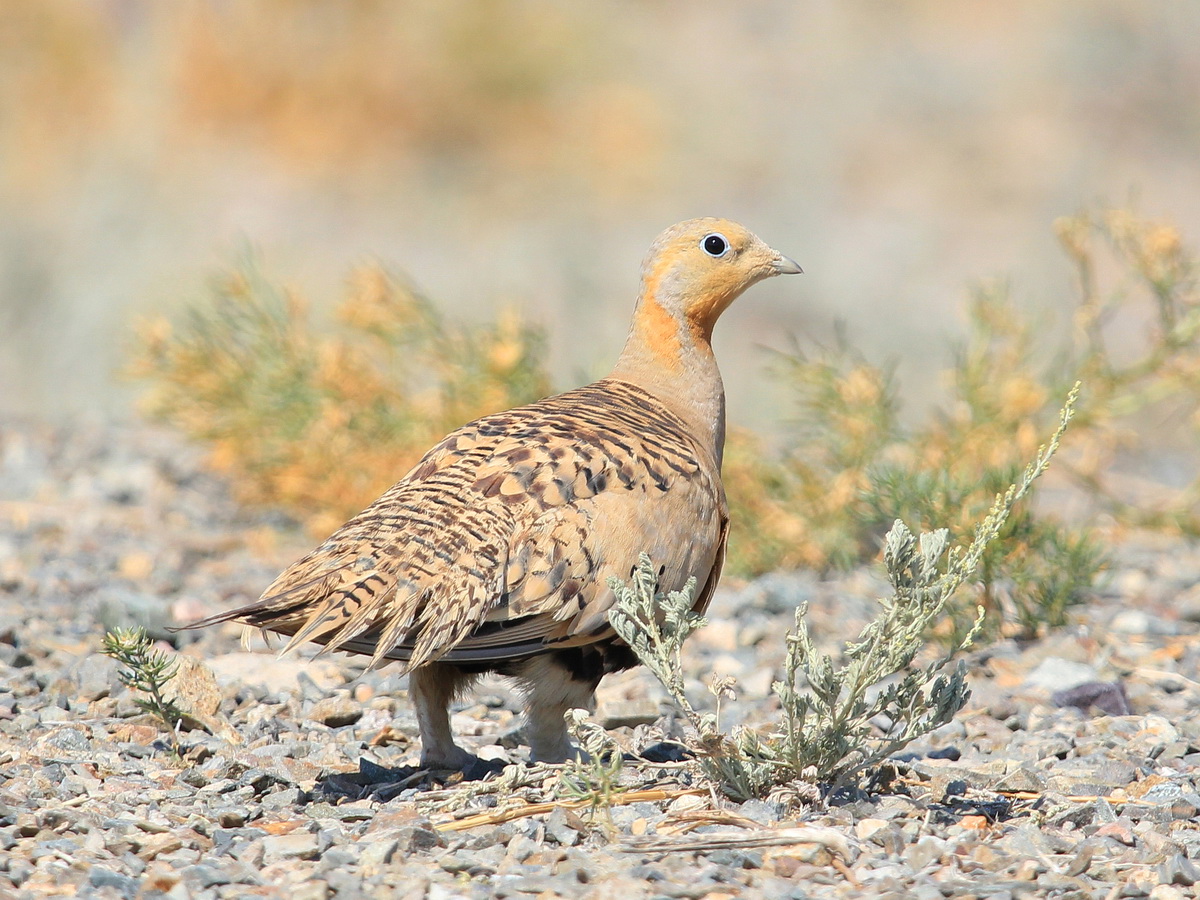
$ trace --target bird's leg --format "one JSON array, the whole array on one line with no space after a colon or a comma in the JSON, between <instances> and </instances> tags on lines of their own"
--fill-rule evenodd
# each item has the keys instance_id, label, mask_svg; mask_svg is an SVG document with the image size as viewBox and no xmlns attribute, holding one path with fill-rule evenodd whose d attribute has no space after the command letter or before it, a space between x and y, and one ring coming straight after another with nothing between
<instances>
[{"instance_id":1,"label":"bird's leg","mask_svg":"<svg viewBox=\"0 0 1200 900\"><path fill-rule=\"evenodd\" d=\"M594 693L602 673L589 652L586 664L578 665L584 654L577 651L564 651L559 653L532 658L522 665L518 675L526 694L526 720L525 733L529 743L531 761L558 763L582 753L570 742L564 718L566 711L573 708L594 709Z\"/></svg>"},{"instance_id":2,"label":"bird's leg","mask_svg":"<svg viewBox=\"0 0 1200 900\"><path fill-rule=\"evenodd\" d=\"M455 744L451 730L448 706L455 696L471 679L453 666L440 663L430 663L413 670L409 677L409 690L417 719L422 743L421 766L425 768L461 769L476 759L472 754Z\"/></svg>"}]
</instances>

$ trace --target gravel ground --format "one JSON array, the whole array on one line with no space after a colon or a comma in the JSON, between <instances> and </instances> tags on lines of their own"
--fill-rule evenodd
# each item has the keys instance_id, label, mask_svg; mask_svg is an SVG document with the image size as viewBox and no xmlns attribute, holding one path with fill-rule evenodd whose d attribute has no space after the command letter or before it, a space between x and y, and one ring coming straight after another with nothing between
<instances>
[{"instance_id":1,"label":"gravel ground","mask_svg":"<svg viewBox=\"0 0 1200 900\"><path fill-rule=\"evenodd\" d=\"M1000 643L971 656L973 699L955 721L905 755L887 792L793 809L761 801L733 804L701 788L685 762L630 762L611 811L536 805L555 794L559 773L523 764L517 699L502 680L487 680L455 711L455 727L469 747L503 773L431 776L416 770L415 726L401 678L337 655L283 659L240 647L237 627L173 635L167 626L249 599L309 543L286 519L244 510L178 438L151 429L80 425L68 431L12 422L0 429L0 897L469 897L919 897L1192 897L1200 880L1200 640L1200 550L1181 541L1142 537L1119 545L1106 588L1070 625L1033 644ZM740 698L722 710L724 722L767 723L778 713L769 684L780 673L782 634L798 601L809 600L814 634L829 645L856 633L881 585L864 570L830 581L786 573L724 587L684 656L696 699L712 673L738 678ZM105 629L137 622L182 652L181 690L206 726L181 733L182 759L116 678L117 664L97 652ZM678 728L649 674L635 670L604 681L597 717L626 749L639 752Z\"/></svg>"}]
</instances>

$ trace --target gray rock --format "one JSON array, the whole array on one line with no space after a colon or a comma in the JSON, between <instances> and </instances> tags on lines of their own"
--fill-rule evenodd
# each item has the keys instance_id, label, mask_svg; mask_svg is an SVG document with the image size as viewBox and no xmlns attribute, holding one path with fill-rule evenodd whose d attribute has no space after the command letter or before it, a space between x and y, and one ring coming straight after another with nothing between
<instances>
[{"instance_id":1,"label":"gray rock","mask_svg":"<svg viewBox=\"0 0 1200 900\"><path fill-rule=\"evenodd\" d=\"M340 804L335 806L329 803L314 803L305 807L305 812L314 819L330 819L345 822L365 821L373 818L377 812L370 800L364 800Z\"/></svg>"},{"instance_id":2,"label":"gray rock","mask_svg":"<svg viewBox=\"0 0 1200 900\"><path fill-rule=\"evenodd\" d=\"M37 712L37 722L40 724L54 724L67 722L72 720L73 716L69 711L62 707L55 705L44 707ZM20 724L19 719L17 724Z\"/></svg>"},{"instance_id":3,"label":"gray rock","mask_svg":"<svg viewBox=\"0 0 1200 900\"><path fill-rule=\"evenodd\" d=\"M736 869L760 869L763 864L763 855L760 851L737 849L718 849L705 854L708 860L719 865L726 866Z\"/></svg>"},{"instance_id":4,"label":"gray rock","mask_svg":"<svg viewBox=\"0 0 1200 900\"><path fill-rule=\"evenodd\" d=\"M247 844L247 842L261 840L267 835L262 828L215 828L212 832L212 850L219 853L226 852L230 846L238 844Z\"/></svg>"},{"instance_id":5,"label":"gray rock","mask_svg":"<svg viewBox=\"0 0 1200 900\"><path fill-rule=\"evenodd\" d=\"M357 723L364 713L362 705L344 695L337 697L327 697L316 702L309 711L306 717L311 720L319 722L331 728L343 727Z\"/></svg>"},{"instance_id":6,"label":"gray rock","mask_svg":"<svg viewBox=\"0 0 1200 900\"><path fill-rule=\"evenodd\" d=\"M1096 669L1092 666L1056 657L1047 657L1032 671L1027 675L1025 683L1029 686L1042 688L1052 692L1065 690L1080 684L1099 680L1099 675Z\"/></svg>"},{"instance_id":7,"label":"gray rock","mask_svg":"<svg viewBox=\"0 0 1200 900\"><path fill-rule=\"evenodd\" d=\"M556 807L546 819L545 823L547 835L560 845L568 847L575 845L580 839L580 832L568 819L568 811L562 807ZM578 820L573 814L569 817L577 823Z\"/></svg>"},{"instance_id":8,"label":"gray rock","mask_svg":"<svg viewBox=\"0 0 1200 900\"><path fill-rule=\"evenodd\" d=\"M330 893L330 887L327 881L319 879L310 879L288 890L289 900L326 900Z\"/></svg>"},{"instance_id":9,"label":"gray rock","mask_svg":"<svg viewBox=\"0 0 1200 900\"><path fill-rule=\"evenodd\" d=\"M326 873L325 880L332 892L338 897L353 900L366 896L363 890L363 879L361 874L343 869L335 869Z\"/></svg>"},{"instance_id":10,"label":"gray rock","mask_svg":"<svg viewBox=\"0 0 1200 900\"><path fill-rule=\"evenodd\" d=\"M261 867L265 856L264 841L260 839L234 845L230 852L233 857L245 865L254 868Z\"/></svg>"},{"instance_id":11,"label":"gray rock","mask_svg":"<svg viewBox=\"0 0 1200 900\"><path fill-rule=\"evenodd\" d=\"M168 630L174 623L168 604L159 596L134 590L119 584L108 584L97 590L94 598L96 619L108 632L120 628L143 627L151 639L171 642L176 639L176 635Z\"/></svg>"},{"instance_id":12,"label":"gray rock","mask_svg":"<svg viewBox=\"0 0 1200 900\"><path fill-rule=\"evenodd\" d=\"M328 698L324 689L314 681L312 677L304 670L300 670L296 676L296 683L299 688L301 699L307 702L320 702L325 699L341 699L339 698Z\"/></svg>"},{"instance_id":13,"label":"gray rock","mask_svg":"<svg viewBox=\"0 0 1200 900\"><path fill-rule=\"evenodd\" d=\"M1069 803L1066 807L1055 812L1048 817L1048 821L1052 826L1059 827L1069 823L1077 828L1090 824L1098 818L1097 801L1085 803Z\"/></svg>"},{"instance_id":14,"label":"gray rock","mask_svg":"<svg viewBox=\"0 0 1200 900\"><path fill-rule=\"evenodd\" d=\"M1078 879L1052 872L1045 872L1037 876L1036 884L1039 890L1044 891L1049 895L1053 892L1060 896L1069 891L1086 891L1088 884ZM1082 896L1088 896L1084 892Z\"/></svg>"},{"instance_id":15,"label":"gray rock","mask_svg":"<svg viewBox=\"0 0 1200 900\"><path fill-rule=\"evenodd\" d=\"M399 846L399 839L393 835L380 835L370 839L358 857L358 864L364 876L368 876L377 872L389 863Z\"/></svg>"},{"instance_id":16,"label":"gray rock","mask_svg":"<svg viewBox=\"0 0 1200 900\"><path fill-rule=\"evenodd\" d=\"M210 779L206 773L198 768L190 768L180 773L179 780L192 787L199 788L206 786L210 783Z\"/></svg>"},{"instance_id":17,"label":"gray rock","mask_svg":"<svg viewBox=\"0 0 1200 900\"><path fill-rule=\"evenodd\" d=\"M92 866L88 873L88 883L94 887L113 887L125 898L132 898L136 896L138 891L138 880L131 877L101 866Z\"/></svg>"},{"instance_id":18,"label":"gray rock","mask_svg":"<svg viewBox=\"0 0 1200 900\"><path fill-rule=\"evenodd\" d=\"M922 837L913 845L908 848L904 855L914 873L919 872L932 863L936 862L945 854L947 845L945 840L929 835Z\"/></svg>"},{"instance_id":19,"label":"gray rock","mask_svg":"<svg viewBox=\"0 0 1200 900\"><path fill-rule=\"evenodd\" d=\"M22 886L34 872L34 867L29 863L23 860L17 859L12 859L8 861L7 876L10 882L16 887Z\"/></svg>"},{"instance_id":20,"label":"gray rock","mask_svg":"<svg viewBox=\"0 0 1200 900\"><path fill-rule=\"evenodd\" d=\"M1131 714L1130 702L1124 685L1118 682L1101 682L1089 681L1064 690L1054 692L1051 698L1055 705L1062 707L1072 707L1080 710L1086 714L1115 716L1126 716Z\"/></svg>"},{"instance_id":21,"label":"gray rock","mask_svg":"<svg viewBox=\"0 0 1200 900\"><path fill-rule=\"evenodd\" d=\"M315 859L319 854L318 835L304 831L297 831L289 834L279 835L270 835L263 839L264 862L268 864L282 860L305 859Z\"/></svg>"},{"instance_id":22,"label":"gray rock","mask_svg":"<svg viewBox=\"0 0 1200 900\"><path fill-rule=\"evenodd\" d=\"M1138 609L1125 609L1116 614L1111 621L1109 626L1112 631L1122 634L1139 635L1174 635L1180 633L1177 623L1171 622Z\"/></svg>"},{"instance_id":23,"label":"gray rock","mask_svg":"<svg viewBox=\"0 0 1200 900\"><path fill-rule=\"evenodd\" d=\"M1064 874L1070 877L1075 877L1083 874L1088 870L1097 851L1097 843L1092 841L1085 841L1080 846L1066 869Z\"/></svg>"},{"instance_id":24,"label":"gray rock","mask_svg":"<svg viewBox=\"0 0 1200 900\"><path fill-rule=\"evenodd\" d=\"M445 854L438 858L437 865L442 869L453 874L467 872L477 865L473 853L464 850Z\"/></svg>"},{"instance_id":25,"label":"gray rock","mask_svg":"<svg viewBox=\"0 0 1200 900\"><path fill-rule=\"evenodd\" d=\"M1185 591L1175 598L1174 605L1177 613L1182 621L1196 623L1200 622L1200 583Z\"/></svg>"},{"instance_id":26,"label":"gray rock","mask_svg":"<svg viewBox=\"0 0 1200 900\"><path fill-rule=\"evenodd\" d=\"M250 866L240 862L230 863L227 870L228 874L237 884L256 885L260 885L264 882L259 876L258 871L261 867L261 862L256 866Z\"/></svg>"},{"instance_id":27,"label":"gray rock","mask_svg":"<svg viewBox=\"0 0 1200 900\"><path fill-rule=\"evenodd\" d=\"M1005 775L993 784L991 789L995 791L1026 791L1040 793L1046 790L1047 786L1046 779L1031 767L1023 764L1017 769Z\"/></svg>"},{"instance_id":28,"label":"gray rock","mask_svg":"<svg viewBox=\"0 0 1200 900\"><path fill-rule=\"evenodd\" d=\"M1150 822L1166 825L1175 819L1171 807L1137 803L1126 803L1122 809L1123 815L1135 822Z\"/></svg>"},{"instance_id":29,"label":"gray rock","mask_svg":"<svg viewBox=\"0 0 1200 900\"><path fill-rule=\"evenodd\" d=\"M1092 794L1107 796L1114 788L1127 786L1135 781L1138 776L1137 768L1130 763L1108 759L1084 759L1061 760L1050 769L1047 784L1050 790L1065 794L1080 795Z\"/></svg>"},{"instance_id":30,"label":"gray rock","mask_svg":"<svg viewBox=\"0 0 1200 900\"><path fill-rule=\"evenodd\" d=\"M1091 803L1095 810L1095 819L1096 823L1101 824L1113 823L1117 821L1118 817L1111 803L1107 800L1101 797Z\"/></svg>"},{"instance_id":31,"label":"gray rock","mask_svg":"<svg viewBox=\"0 0 1200 900\"><path fill-rule=\"evenodd\" d=\"M92 742L85 732L79 728L58 728L38 742L40 748L72 752L85 752L91 749Z\"/></svg>"},{"instance_id":32,"label":"gray rock","mask_svg":"<svg viewBox=\"0 0 1200 900\"><path fill-rule=\"evenodd\" d=\"M779 821L784 813L782 804L770 803L762 800L754 799L742 803L737 811L739 815L763 825L772 825Z\"/></svg>"},{"instance_id":33,"label":"gray rock","mask_svg":"<svg viewBox=\"0 0 1200 900\"><path fill-rule=\"evenodd\" d=\"M317 869L322 872L357 865L360 856L347 847L334 846L322 853Z\"/></svg>"},{"instance_id":34,"label":"gray rock","mask_svg":"<svg viewBox=\"0 0 1200 900\"><path fill-rule=\"evenodd\" d=\"M1153 900L1188 900L1194 895L1185 892L1173 886L1165 884L1159 884L1150 891L1149 897Z\"/></svg>"},{"instance_id":35,"label":"gray rock","mask_svg":"<svg viewBox=\"0 0 1200 900\"><path fill-rule=\"evenodd\" d=\"M1183 789L1178 783L1164 782L1154 785L1142 795L1141 801L1145 803L1160 804L1171 804L1183 799Z\"/></svg>"},{"instance_id":36,"label":"gray rock","mask_svg":"<svg viewBox=\"0 0 1200 900\"><path fill-rule=\"evenodd\" d=\"M305 793L295 786L273 792L263 797L261 803L263 810L279 810L295 806L301 803Z\"/></svg>"},{"instance_id":37,"label":"gray rock","mask_svg":"<svg viewBox=\"0 0 1200 900\"><path fill-rule=\"evenodd\" d=\"M649 823L654 824L664 819L665 815L658 806L648 803L636 803L625 806L617 807L611 810L611 814L614 824L621 830L627 830L638 819L645 818Z\"/></svg>"},{"instance_id":38,"label":"gray rock","mask_svg":"<svg viewBox=\"0 0 1200 900\"><path fill-rule=\"evenodd\" d=\"M1171 802L1170 806L1172 818L1177 820L1190 819L1195 819L1200 812L1200 797L1189 792L1185 792L1177 799Z\"/></svg>"},{"instance_id":39,"label":"gray rock","mask_svg":"<svg viewBox=\"0 0 1200 900\"><path fill-rule=\"evenodd\" d=\"M80 699L90 702L124 690L118 678L117 674L122 668L117 661L101 653L94 653L85 657L68 670L68 675L74 682Z\"/></svg>"},{"instance_id":40,"label":"gray rock","mask_svg":"<svg viewBox=\"0 0 1200 900\"><path fill-rule=\"evenodd\" d=\"M815 597L816 579L811 573L802 571L794 573L769 573L756 579L739 593L734 602L735 608L756 608L773 615L784 614L792 614L803 603L811 601Z\"/></svg>"},{"instance_id":41,"label":"gray rock","mask_svg":"<svg viewBox=\"0 0 1200 900\"><path fill-rule=\"evenodd\" d=\"M443 836L430 824L426 823L421 825L405 826L397 830L396 835L400 849L405 853L417 853L447 846Z\"/></svg>"},{"instance_id":42,"label":"gray rock","mask_svg":"<svg viewBox=\"0 0 1200 900\"><path fill-rule=\"evenodd\" d=\"M235 883L233 878L226 869L211 865L199 864L184 868L182 874L184 879L202 889Z\"/></svg>"},{"instance_id":43,"label":"gray rock","mask_svg":"<svg viewBox=\"0 0 1200 900\"><path fill-rule=\"evenodd\" d=\"M1076 835L1073 839L1063 835L1058 829L1027 824L1021 824L995 841L995 849L1017 858L1028 858L1037 859L1044 855L1050 854L1073 853L1082 835Z\"/></svg>"},{"instance_id":44,"label":"gray rock","mask_svg":"<svg viewBox=\"0 0 1200 900\"><path fill-rule=\"evenodd\" d=\"M495 884L505 892L496 891L496 896L511 896L513 892L560 897L568 897L578 892L578 884L572 877L543 874L528 874L508 877L502 875Z\"/></svg>"}]
</instances>

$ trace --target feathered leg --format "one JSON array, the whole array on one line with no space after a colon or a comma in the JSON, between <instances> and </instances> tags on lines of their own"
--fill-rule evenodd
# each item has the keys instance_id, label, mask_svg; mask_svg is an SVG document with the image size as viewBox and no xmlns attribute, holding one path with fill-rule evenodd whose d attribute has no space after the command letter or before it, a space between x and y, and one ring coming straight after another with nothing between
<instances>
[{"instance_id":1,"label":"feathered leg","mask_svg":"<svg viewBox=\"0 0 1200 900\"><path fill-rule=\"evenodd\" d=\"M454 697L472 682L476 676L464 674L456 666L440 663L422 665L409 674L409 690L418 722L422 744L421 767L433 768L461 769L477 758L456 744L451 731L448 707Z\"/></svg>"},{"instance_id":2,"label":"feathered leg","mask_svg":"<svg viewBox=\"0 0 1200 900\"><path fill-rule=\"evenodd\" d=\"M515 674L526 694L526 735L530 748L531 761L559 763L580 753L570 742L564 718L566 711L572 708L594 709L595 690L603 674L600 656L592 650L564 652L535 657L523 663Z\"/></svg>"}]
</instances>

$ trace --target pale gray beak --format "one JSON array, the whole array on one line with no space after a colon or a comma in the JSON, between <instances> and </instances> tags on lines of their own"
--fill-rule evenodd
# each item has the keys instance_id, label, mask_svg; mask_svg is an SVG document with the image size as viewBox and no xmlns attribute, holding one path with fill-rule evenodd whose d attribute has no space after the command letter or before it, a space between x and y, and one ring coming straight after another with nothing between
<instances>
[{"instance_id":1,"label":"pale gray beak","mask_svg":"<svg viewBox=\"0 0 1200 900\"><path fill-rule=\"evenodd\" d=\"M774 274L802 274L803 270L799 265L789 258L782 255L778 255L772 264Z\"/></svg>"}]
</instances>

